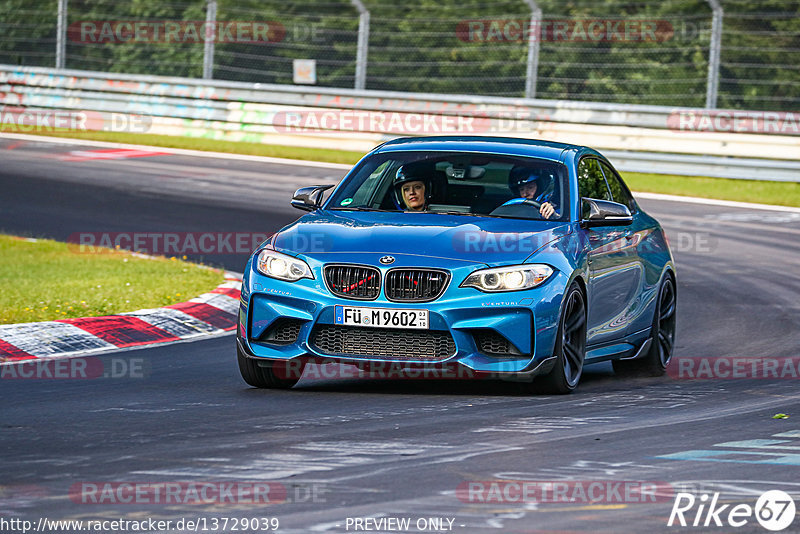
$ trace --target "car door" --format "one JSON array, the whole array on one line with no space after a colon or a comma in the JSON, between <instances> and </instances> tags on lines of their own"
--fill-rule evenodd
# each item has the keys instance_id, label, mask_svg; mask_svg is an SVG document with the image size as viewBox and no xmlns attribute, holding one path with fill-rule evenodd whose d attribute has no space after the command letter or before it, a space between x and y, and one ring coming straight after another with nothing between
<instances>
[{"instance_id":1,"label":"car door","mask_svg":"<svg viewBox=\"0 0 800 534\"><path fill-rule=\"evenodd\" d=\"M633 297L630 301L624 315L627 325L626 334L630 334L650 327L652 320L652 306L647 306L653 298L647 298L658 284L658 276L660 272L651 268L651 276L647 276L648 266L644 260L647 255L643 253L648 247L651 232L655 229L649 218L642 216L629 190L620 176L608 162L600 160L600 165L606 179L613 201L628 206L633 216L633 223L626 228L624 244L631 263L635 268L629 270L634 291Z\"/></svg>"},{"instance_id":2,"label":"car door","mask_svg":"<svg viewBox=\"0 0 800 534\"><path fill-rule=\"evenodd\" d=\"M588 286L587 291L588 311L587 315L588 325L587 340L589 344L598 344L613 341L625 336L627 329L627 312L637 295L637 288L639 284L639 267L636 261L636 256L628 245L629 226L605 226L604 227L582 228L588 248ZM607 183L599 160L594 157L583 157L578 166L578 189L580 197L604 200L614 200Z\"/></svg>"}]
</instances>

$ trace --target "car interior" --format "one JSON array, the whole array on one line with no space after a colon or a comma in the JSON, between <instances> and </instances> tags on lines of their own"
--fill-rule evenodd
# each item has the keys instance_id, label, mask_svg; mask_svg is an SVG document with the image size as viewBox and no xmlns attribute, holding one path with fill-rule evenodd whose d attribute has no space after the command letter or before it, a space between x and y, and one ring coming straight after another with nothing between
<instances>
[{"instance_id":1,"label":"car interior","mask_svg":"<svg viewBox=\"0 0 800 534\"><path fill-rule=\"evenodd\" d=\"M363 184L374 191L374 202L365 204L381 210L400 210L405 209L393 186L393 179L400 167L411 168L415 174L425 178L431 186L428 212L440 212L491 215L530 218L539 218L537 206L525 204L503 206L507 202L517 197L509 187L509 176L513 168L521 163L519 159L502 157L492 158L468 154L407 162L390 160L376 168ZM557 165L546 161L536 162L525 160L525 166L552 171ZM549 192L552 197L561 200L560 178L552 181Z\"/></svg>"}]
</instances>

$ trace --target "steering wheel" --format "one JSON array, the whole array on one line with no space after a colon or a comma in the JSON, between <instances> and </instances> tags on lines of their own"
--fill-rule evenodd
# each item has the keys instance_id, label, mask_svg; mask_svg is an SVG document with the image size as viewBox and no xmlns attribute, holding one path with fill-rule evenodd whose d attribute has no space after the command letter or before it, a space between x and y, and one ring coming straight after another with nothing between
<instances>
[{"instance_id":1,"label":"steering wheel","mask_svg":"<svg viewBox=\"0 0 800 534\"><path fill-rule=\"evenodd\" d=\"M534 207L540 216L540 209L543 203L529 199L523 198L515 198L507 201L490 212L490 215L509 215L514 214L514 206L525 205Z\"/></svg>"},{"instance_id":2,"label":"steering wheel","mask_svg":"<svg viewBox=\"0 0 800 534\"><path fill-rule=\"evenodd\" d=\"M504 203L500 207L512 205L520 205L518 204L530 205L534 207L538 210L541 206L541 203L530 199L522 198L516 198L509 200Z\"/></svg>"}]
</instances>

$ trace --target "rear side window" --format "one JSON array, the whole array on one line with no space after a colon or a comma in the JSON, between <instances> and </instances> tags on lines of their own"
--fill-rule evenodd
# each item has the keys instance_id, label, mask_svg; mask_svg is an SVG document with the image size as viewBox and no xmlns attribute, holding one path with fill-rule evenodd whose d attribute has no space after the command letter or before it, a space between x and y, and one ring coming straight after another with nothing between
<instances>
[{"instance_id":1,"label":"rear side window","mask_svg":"<svg viewBox=\"0 0 800 534\"><path fill-rule=\"evenodd\" d=\"M632 196L624 183L614 170L604 162L599 162L602 168L610 191L612 196L613 201L627 206L632 212L635 210L635 204Z\"/></svg>"},{"instance_id":2,"label":"rear side window","mask_svg":"<svg viewBox=\"0 0 800 534\"><path fill-rule=\"evenodd\" d=\"M598 161L593 158L585 158L578 164L578 182L579 196L595 199L604 200L612 200L612 199Z\"/></svg>"}]
</instances>

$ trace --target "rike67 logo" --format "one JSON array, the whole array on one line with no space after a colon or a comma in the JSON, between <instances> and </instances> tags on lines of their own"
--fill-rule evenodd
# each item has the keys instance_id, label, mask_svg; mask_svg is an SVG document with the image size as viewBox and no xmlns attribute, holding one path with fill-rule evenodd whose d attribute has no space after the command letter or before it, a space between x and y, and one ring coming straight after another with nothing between
<instances>
[{"instance_id":1,"label":"rike67 logo","mask_svg":"<svg viewBox=\"0 0 800 534\"><path fill-rule=\"evenodd\" d=\"M790 495L780 490L770 490L759 496L754 506L746 503L721 503L719 492L712 495L705 493L698 497L690 493L678 492L676 496L667 526L698 527L729 527L740 528L750 523L754 519L765 529L772 531L783 531L791 525L795 517L795 503Z\"/></svg>"}]
</instances>

